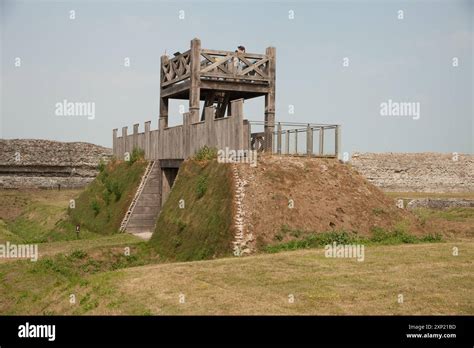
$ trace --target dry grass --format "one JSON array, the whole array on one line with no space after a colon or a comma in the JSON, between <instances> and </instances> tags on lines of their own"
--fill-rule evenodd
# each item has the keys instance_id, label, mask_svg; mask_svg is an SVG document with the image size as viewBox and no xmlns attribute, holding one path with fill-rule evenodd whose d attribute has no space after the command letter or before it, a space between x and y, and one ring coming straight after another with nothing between
<instances>
[{"instance_id":1,"label":"dry grass","mask_svg":"<svg viewBox=\"0 0 474 348\"><path fill-rule=\"evenodd\" d=\"M472 241L468 242L366 247L365 262L358 262L353 259L333 259L325 258L322 250L305 250L266 255L195 262L152 265L95 275L91 277L88 285L74 289L79 297L92 296L87 302L93 301L95 305L90 311L69 305L67 299L69 293L57 294L51 309L54 313L191 315L196 314L252 314L282 314L297 315L301 314L358 315L397 315L474 314L474 303L472 293L474 285L473 271L474 245ZM453 246L459 247L459 256L452 256ZM401 293L404 297L404 304L399 304L396 297ZM185 303L179 303L181 293L185 296ZM289 295L294 295L295 303L289 303Z\"/></svg>"}]
</instances>

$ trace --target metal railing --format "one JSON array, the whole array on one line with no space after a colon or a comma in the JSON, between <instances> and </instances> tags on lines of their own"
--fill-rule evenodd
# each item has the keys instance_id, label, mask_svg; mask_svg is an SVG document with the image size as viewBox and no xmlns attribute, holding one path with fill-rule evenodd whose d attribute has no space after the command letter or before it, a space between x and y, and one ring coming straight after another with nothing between
<instances>
[{"instance_id":1,"label":"metal railing","mask_svg":"<svg viewBox=\"0 0 474 348\"><path fill-rule=\"evenodd\" d=\"M341 129L340 125L330 124L320 124L289 122L276 122L273 128L262 121L249 121L250 127L250 148L253 150L261 151L272 148L272 153L281 155L304 156L327 157L338 157L340 149ZM266 143L271 140L271 144Z\"/></svg>"}]
</instances>

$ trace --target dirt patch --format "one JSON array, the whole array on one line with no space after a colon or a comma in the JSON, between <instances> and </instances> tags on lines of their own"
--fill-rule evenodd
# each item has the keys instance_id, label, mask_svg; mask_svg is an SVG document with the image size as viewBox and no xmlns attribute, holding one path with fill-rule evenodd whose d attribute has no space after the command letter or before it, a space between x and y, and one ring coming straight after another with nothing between
<instances>
[{"instance_id":1,"label":"dirt patch","mask_svg":"<svg viewBox=\"0 0 474 348\"><path fill-rule=\"evenodd\" d=\"M369 183L359 174L349 166L332 159L323 159L295 157L259 156L257 167L251 167L247 164L238 164L239 175L247 181L244 200L244 206L248 232L253 234L262 244L275 243L275 237L283 226L304 231L318 232L339 231L343 230L364 236L370 235L373 228L377 227L389 230L402 223L411 234L420 235L427 232L417 217L412 213L397 207L395 200L388 197L379 189Z\"/></svg>"}]
</instances>

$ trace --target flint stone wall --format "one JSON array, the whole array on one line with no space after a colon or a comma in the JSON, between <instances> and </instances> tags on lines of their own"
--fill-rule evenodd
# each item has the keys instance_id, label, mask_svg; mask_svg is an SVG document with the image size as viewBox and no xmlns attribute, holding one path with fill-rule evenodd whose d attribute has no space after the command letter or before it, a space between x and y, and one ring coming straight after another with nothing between
<instances>
[{"instance_id":1,"label":"flint stone wall","mask_svg":"<svg viewBox=\"0 0 474 348\"><path fill-rule=\"evenodd\" d=\"M0 188L57 188L59 184L63 188L82 188L92 181L98 174L98 165L102 159L106 162L112 157L112 150L101 146L82 142L63 142L44 140L35 140L14 139L10 140L0 139Z\"/></svg>"},{"instance_id":2,"label":"flint stone wall","mask_svg":"<svg viewBox=\"0 0 474 348\"><path fill-rule=\"evenodd\" d=\"M350 162L353 167L364 176L373 184L385 191L400 192L447 192L451 193L456 192L474 192L474 155L464 154L459 154L456 156L452 154L430 153L354 153Z\"/></svg>"}]
</instances>

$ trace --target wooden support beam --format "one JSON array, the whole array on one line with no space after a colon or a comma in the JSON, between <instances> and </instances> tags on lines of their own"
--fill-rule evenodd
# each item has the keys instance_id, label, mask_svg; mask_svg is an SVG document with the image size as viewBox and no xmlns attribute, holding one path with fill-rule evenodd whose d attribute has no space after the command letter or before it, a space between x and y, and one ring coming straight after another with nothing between
<instances>
[{"instance_id":1,"label":"wooden support beam","mask_svg":"<svg viewBox=\"0 0 474 348\"><path fill-rule=\"evenodd\" d=\"M200 62L201 41L196 38L191 41L191 77L190 75L191 83L189 93L189 103L190 123L195 123L199 121L200 97Z\"/></svg>"},{"instance_id":2,"label":"wooden support beam","mask_svg":"<svg viewBox=\"0 0 474 348\"><path fill-rule=\"evenodd\" d=\"M118 129L113 129L113 155L116 157L118 157L117 139L117 135Z\"/></svg>"},{"instance_id":3,"label":"wooden support beam","mask_svg":"<svg viewBox=\"0 0 474 348\"><path fill-rule=\"evenodd\" d=\"M286 130L286 154L289 155L290 153L290 130Z\"/></svg>"},{"instance_id":4,"label":"wooden support beam","mask_svg":"<svg viewBox=\"0 0 474 348\"><path fill-rule=\"evenodd\" d=\"M191 81L189 80L184 81L184 82L170 86L161 90L161 98L172 98L176 95L181 94L184 92L189 93L188 90L190 89Z\"/></svg>"},{"instance_id":5,"label":"wooden support beam","mask_svg":"<svg viewBox=\"0 0 474 348\"><path fill-rule=\"evenodd\" d=\"M275 101L276 59L276 49L273 47L268 47L266 50L266 55L269 60L267 70L267 74L269 78L269 85L268 92L265 97L265 144L265 151L272 152L273 137L275 117Z\"/></svg>"},{"instance_id":6,"label":"wooden support beam","mask_svg":"<svg viewBox=\"0 0 474 348\"><path fill-rule=\"evenodd\" d=\"M129 150L127 148L128 128L127 126L123 127L122 128L122 143L120 156L123 161L125 153L126 152Z\"/></svg>"},{"instance_id":7,"label":"wooden support beam","mask_svg":"<svg viewBox=\"0 0 474 348\"><path fill-rule=\"evenodd\" d=\"M341 126L339 125L337 125L335 129L335 154L336 158L339 158L341 146Z\"/></svg>"},{"instance_id":8,"label":"wooden support beam","mask_svg":"<svg viewBox=\"0 0 474 348\"><path fill-rule=\"evenodd\" d=\"M160 65L161 63L161 67L160 72L161 70L160 79L160 105L159 107L160 113L159 115L160 119L164 119L164 122L167 127L168 121L168 99L163 95L163 91L164 77L165 74L163 70L164 65L168 63L169 59L166 55L162 55Z\"/></svg>"},{"instance_id":9,"label":"wooden support beam","mask_svg":"<svg viewBox=\"0 0 474 348\"><path fill-rule=\"evenodd\" d=\"M216 118L220 118L225 117L225 112L227 107L230 102L230 95L229 93L225 93L223 98L218 104L216 112Z\"/></svg>"},{"instance_id":10,"label":"wooden support beam","mask_svg":"<svg viewBox=\"0 0 474 348\"><path fill-rule=\"evenodd\" d=\"M151 121L147 121L144 125L144 144L145 158L146 160L150 160L151 158L151 144L150 129Z\"/></svg>"},{"instance_id":11,"label":"wooden support beam","mask_svg":"<svg viewBox=\"0 0 474 348\"><path fill-rule=\"evenodd\" d=\"M298 154L298 132L299 131L295 130L295 154Z\"/></svg>"},{"instance_id":12,"label":"wooden support beam","mask_svg":"<svg viewBox=\"0 0 474 348\"><path fill-rule=\"evenodd\" d=\"M228 81L216 80L201 79L201 89L206 89L222 91L240 92L257 93L261 95L264 95L270 91L268 85L253 84L243 82L239 83L232 82Z\"/></svg>"},{"instance_id":13,"label":"wooden support beam","mask_svg":"<svg viewBox=\"0 0 474 348\"><path fill-rule=\"evenodd\" d=\"M202 111L201 117L201 121L204 121L206 116L206 115L205 111L207 107L213 106L215 98L216 92L214 91L212 91L206 95L206 98L204 103L204 107Z\"/></svg>"},{"instance_id":14,"label":"wooden support beam","mask_svg":"<svg viewBox=\"0 0 474 348\"><path fill-rule=\"evenodd\" d=\"M243 105L244 99L239 99L231 102L232 116L231 118L233 126L231 130L231 137L233 137L233 141L231 141L231 148L237 151L243 149Z\"/></svg>"},{"instance_id":15,"label":"wooden support beam","mask_svg":"<svg viewBox=\"0 0 474 348\"><path fill-rule=\"evenodd\" d=\"M319 134L319 154L321 157L324 153L324 127L320 127Z\"/></svg>"},{"instance_id":16,"label":"wooden support beam","mask_svg":"<svg viewBox=\"0 0 474 348\"><path fill-rule=\"evenodd\" d=\"M133 127L132 150L133 152L133 149L138 148L138 135L139 123L133 125Z\"/></svg>"},{"instance_id":17,"label":"wooden support beam","mask_svg":"<svg viewBox=\"0 0 474 348\"><path fill-rule=\"evenodd\" d=\"M306 140L307 144L306 149L307 156L311 156L313 152L313 131L309 123L307 126L307 131Z\"/></svg>"},{"instance_id":18,"label":"wooden support beam","mask_svg":"<svg viewBox=\"0 0 474 348\"><path fill-rule=\"evenodd\" d=\"M206 129L206 142L209 147L216 147L217 145L217 141L215 125L214 121L215 117L215 108L212 104L211 106L205 107L203 111L204 111L204 118Z\"/></svg>"},{"instance_id":19,"label":"wooden support beam","mask_svg":"<svg viewBox=\"0 0 474 348\"><path fill-rule=\"evenodd\" d=\"M282 127L280 122L278 123L277 132L278 132L277 137L277 152L280 156L282 152Z\"/></svg>"}]
</instances>

